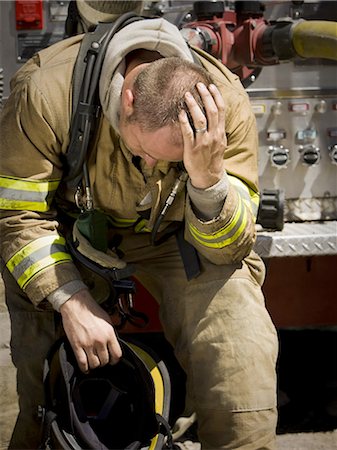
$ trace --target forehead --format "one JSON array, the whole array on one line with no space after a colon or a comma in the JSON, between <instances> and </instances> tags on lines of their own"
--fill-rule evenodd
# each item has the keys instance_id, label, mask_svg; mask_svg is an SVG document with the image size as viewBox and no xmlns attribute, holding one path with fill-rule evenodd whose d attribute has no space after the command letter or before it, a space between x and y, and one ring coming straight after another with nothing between
<instances>
[{"instance_id":1,"label":"forehead","mask_svg":"<svg viewBox=\"0 0 337 450\"><path fill-rule=\"evenodd\" d=\"M181 134L179 127L175 126L166 126L153 131L142 130L137 124L131 125L134 139L137 143L140 150L157 159L165 160L178 161L182 160L183 148Z\"/></svg>"}]
</instances>

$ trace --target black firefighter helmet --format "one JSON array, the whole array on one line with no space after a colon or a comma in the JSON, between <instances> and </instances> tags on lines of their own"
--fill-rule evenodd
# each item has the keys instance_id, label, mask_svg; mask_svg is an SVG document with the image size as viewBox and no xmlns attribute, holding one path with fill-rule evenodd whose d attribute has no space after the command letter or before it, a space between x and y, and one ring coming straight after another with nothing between
<instances>
[{"instance_id":1,"label":"black firefighter helmet","mask_svg":"<svg viewBox=\"0 0 337 450\"><path fill-rule=\"evenodd\" d=\"M44 433L41 448L75 450L86 449L104 450L109 449L143 449L154 450L172 447L168 423L170 400L170 384L168 371L164 363L151 351L140 344L136 344L120 340L123 356L116 365L108 365L90 371L86 374L80 371L71 347L67 341L62 341L56 344L45 361L44 376L45 398L43 427Z\"/></svg>"}]
</instances>

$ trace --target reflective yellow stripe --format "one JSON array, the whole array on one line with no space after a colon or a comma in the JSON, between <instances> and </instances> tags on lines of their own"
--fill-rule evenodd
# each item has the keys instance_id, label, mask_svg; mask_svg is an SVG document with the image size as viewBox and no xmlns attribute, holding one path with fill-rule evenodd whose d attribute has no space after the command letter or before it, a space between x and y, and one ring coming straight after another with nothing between
<instances>
[{"instance_id":1,"label":"reflective yellow stripe","mask_svg":"<svg viewBox=\"0 0 337 450\"><path fill-rule=\"evenodd\" d=\"M217 232L216 233L208 234L199 231L194 225L190 224L189 225L190 232L194 239L202 245L206 247L213 248L223 248L227 246L236 241L237 238L241 235L247 224L247 216L248 218L247 210L243 203L242 199L239 197L240 201L237 209L229 224L224 227ZM234 232L231 234L232 230Z\"/></svg>"},{"instance_id":2,"label":"reflective yellow stripe","mask_svg":"<svg viewBox=\"0 0 337 450\"><path fill-rule=\"evenodd\" d=\"M110 215L109 219L110 223L117 228L126 228L134 226L134 231L137 233L144 232L148 232L152 231L150 229L146 227L146 220L142 219L138 222L139 218L135 219L128 219L111 217Z\"/></svg>"},{"instance_id":3,"label":"reflective yellow stripe","mask_svg":"<svg viewBox=\"0 0 337 450\"><path fill-rule=\"evenodd\" d=\"M8 269L12 272L16 265L17 265L24 259L29 256L34 252L46 246L56 243L63 245L65 245L65 239L58 235L49 235L37 239L31 242L25 246L8 260L6 264Z\"/></svg>"},{"instance_id":4,"label":"reflective yellow stripe","mask_svg":"<svg viewBox=\"0 0 337 450\"><path fill-rule=\"evenodd\" d=\"M34 180L30 179L1 176L0 179L0 187L10 188L13 189L25 191L44 192L52 191L56 190L60 182L60 179L52 180Z\"/></svg>"},{"instance_id":5,"label":"reflective yellow stripe","mask_svg":"<svg viewBox=\"0 0 337 450\"><path fill-rule=\"evenodd\" d=\"M48 267L52 265L56 265L66 261L71 261L71 257L68 253L59 252L44 258L35 264L34 264L28 269L23 274L17 281L22 290L26 285L29 282L40 272Z\"/></svg>"},{"instance_id":6,"label":"reflective yellow stripe","mask_svg":"<svg viewBox=\"0 0 337 450\"><path fill-rule=\"evenodd\" d=\"M25 246L14 255L12 257L6 264L7 267L16 279L21 288L22 288L36 276L40 272L50 266L71 260L71 256L66 252L65 239L57 235L53 235L51 236L45 236L37 239Z\"/></svg>"},{"instance_id":7,"label":"reflective yellow stripe","mask_svg":"<svg viewBox=\"0 0 337 450\"><path fill-rule=\"evenodd\" d=\"M247 201L246 199L243 199L244 204L249 211L250 211L252 215L252 219L253 219L255 223L256 218L256 214L254 214L253 210L252 212L252 207L253 205L251 201ZM255 211L255 206L254 209Z\"/></svg>"},{"instance_id":8,"label":"reflective yellow stripe","mask_svg":"<svg viewBox=\"0 0 337 450\"><path fill-rule=\"evenodd\" d=\"M133 225L136 223L137 219L130 219L111 217L110 215L109 220L112 225L121 228L134 226Z\"/></svg>"},{"instance_id":9,"label":"reflective yellow stripe","mask_svg":"<svg viewBox=\"0 0 337 450\"><path fill-rule=\"evenodd\" d=\"M23 210L27 211L46 212L50 209L50 205L48 203L44 202L42 203L38 202L20 201L6 200L2 198L0 198L0 209L7 210L23 211Z\"/></svg>"},{"instance_id":10,"label":"reflective yellow stripe","mask_svg":"<svg viewBox=\"0 0 337 450\"><path fill-rule=\"evenodd\" d=\"M260 196L260 194L259 193L254 191L250 188L248 186L250 197L250 198L252 205L252 212L255 218L256 218L259 206Z\"/></svg>"},{"instance_id":11,"label":"reflective yellow stripe","mask_svg":"<svg viewBox=\"0 0 337 450\"><path fill-rule=\"evenodd\" d=\"M256 217L259 205L259 193L255 191L251 188L248 185L238 178L232 175L228 174L229 181L236 189L239 194L245 202L246 206L247 206L254 216L254 218Z\"/></svg>"},{"instance_id":12,"label":"reflective yellow stripe","mask_svg":"<svg viewBox=\"0 0 337 450\"><path fill-rule=\"evenodd\" d=\"M61 179L55 180L35 180L2 176L0 179L0 208L6 210L28 210L42 212L48 211L54 194L58 187Z\"/></svg>"},{"instance_id":13,"label":"reflective yellow stripe","mask_svg":"<svg viewBox=\"0 0 337 450\"><path fill-rule=\"evenodd\" d=\"M152 231L150 229L146 227L146 221L145 219L142 219L135 225L134 229L136 233L144 232L148 232Z\"/></svg>"},{"instance_id":14,"label":"reflective yellow stripe","mask_svg":"<svg viewBox=\"0 0 337 450\"><path fill-rule=\"evenodd\" d=\"M247 212L245 208L244 219L241 225L238 229L231 237L224 240L213 243L211 242L206 242L198 237L195 233L191 231L191 233L196 241L197 241L202 245L206 247L213 248L223 248L231 244L236 241L236 240L242 233L247 224Z\"/></svg>"},{"instance_id":15,"label":"reflective yellow stripe","mask_svg":"<svg viewBox=\"0 0 337 450\"><path fill-rule=\"evenodd\" d=\"M199 236L205 240L214 241L215 239L222 238L232 230L235 226L236 225L241 214L242 208L242 200L239 196L239 203L236 209L234 214L231 219L229 223L222 228L217 231L217 232L209 234L208 233L204 233L200 231L192 224L190 224L190 229L193 230L196 235Z\"/></svg>"}]
</instances>

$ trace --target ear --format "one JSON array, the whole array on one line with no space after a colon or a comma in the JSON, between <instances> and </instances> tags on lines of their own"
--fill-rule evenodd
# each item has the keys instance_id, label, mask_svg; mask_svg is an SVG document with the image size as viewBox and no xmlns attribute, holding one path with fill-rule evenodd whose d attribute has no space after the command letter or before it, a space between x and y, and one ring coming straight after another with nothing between
<instances>
[{"instance_id":1,"label":"ear","mask_svg":"<svg viewBox=\"0 0 337 450\"><path fill-rule=\"evenodd\" d=\"M134 95L131 89L128 88L124 90L122 96L122 103L124 111L126 115L127 116L131 116L133 112Z\"/></svg>"}]
</instances>

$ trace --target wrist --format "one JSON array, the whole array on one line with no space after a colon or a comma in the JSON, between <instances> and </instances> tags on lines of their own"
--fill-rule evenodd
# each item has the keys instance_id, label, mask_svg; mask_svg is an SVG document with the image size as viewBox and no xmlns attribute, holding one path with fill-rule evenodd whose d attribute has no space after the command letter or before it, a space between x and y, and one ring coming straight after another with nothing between
<instances>
[{"instance_id":1,"label":"wrist","mask_svg":"<svg viewBox=\"0 0 337 450\"><path fill-rule=\"evenodd\" d=\"M196 177L190 177L190 181L193 188L200 190L204 190L210 188L215 185L220 181L221 177L215 176L210 176L206 178L208 179Z\"/></svg>"},{"instance_id":2,"label":"wrist","mask_svg":"<svg viewBox=\"0 0 337 450\"><path fill-rule=\"evenodd\" d=\"M61 314L67 313L71 310L74 310L78 305L82 308L85 303L86 303L88 298L91 298L91 296L88 289L86 287L81 289L68 298L64 303L60 306L59 311Z\"/></svg>"},{"instance_id":3,"label":"wrist","mask_svg":"<svg viewBox=\"0 0 337 450\"><path fill-rule=\"evenodd\" d=\"M75 294L81 290L86 289L86 286L83 281L79 280L73 280L61 286L47 296L47 299L54 309L59 313L61 306Z\"/></svg>"}]
</instances>

